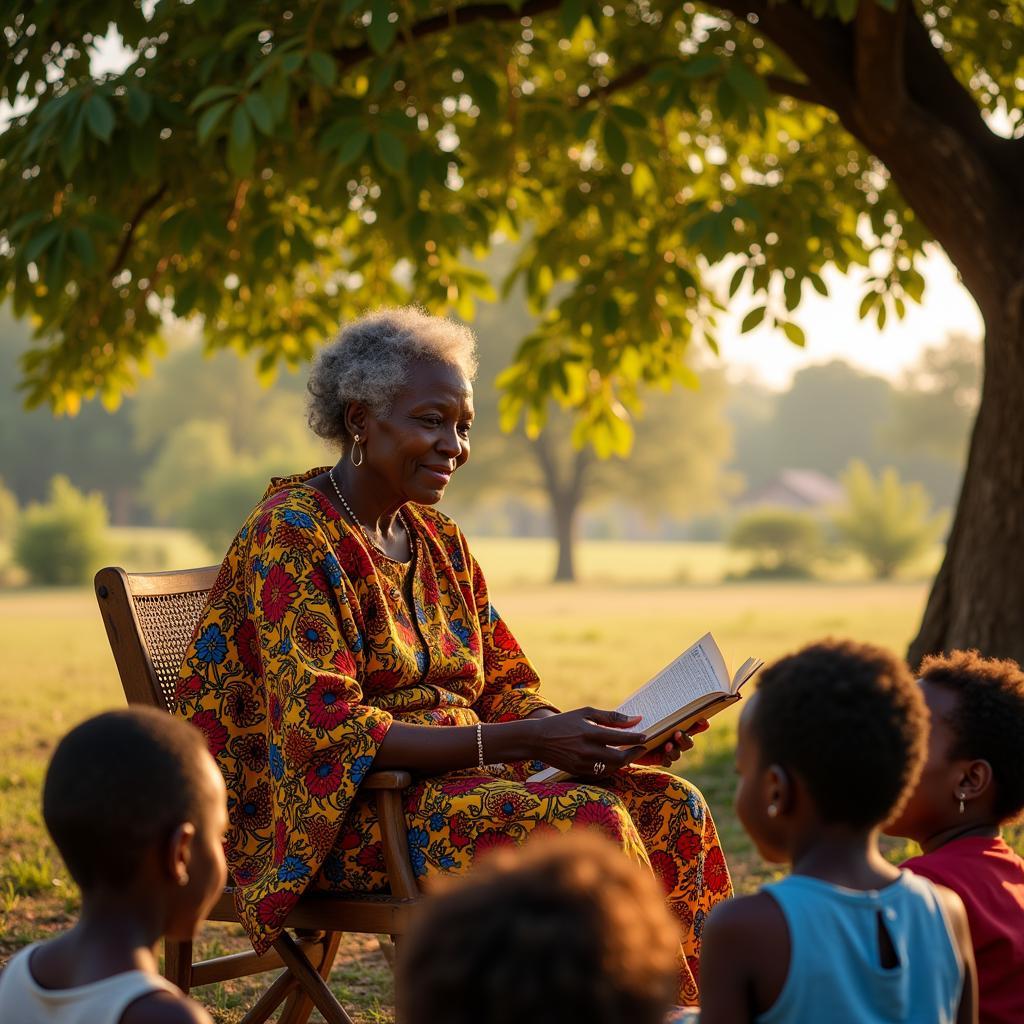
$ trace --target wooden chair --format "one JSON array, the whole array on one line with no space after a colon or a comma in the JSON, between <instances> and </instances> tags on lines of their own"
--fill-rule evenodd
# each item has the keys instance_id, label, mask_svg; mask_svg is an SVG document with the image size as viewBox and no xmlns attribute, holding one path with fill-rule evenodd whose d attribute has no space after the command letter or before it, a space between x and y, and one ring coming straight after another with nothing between
<instances>
[{"instance_id":1,"label":"wooden chair","mask_svg":"<svg viewBox=\"0 0 1024 1024\"><path fill-rule=\"evenodd\" d=\"M305 1024L315 1006L329 1024L351 1024L351 1019L326 985L343 932L401 936L407 929L420 895L408 855L407 828L400 792L412 783L405 771L379 771L368 774L361 787L374 793L381 830L391 895L310 893L301 898L286 920L286 926L296 930L296 938L285 930L269 952L258 957L252 950L192 963L192 943L165 940L165 976L186 992L196 987L285 967L243 1019L243 1024L262 1024L285 1002L278 1024ZM170 710L180 665L218 571L217 566L171 572L130 574L117 567L102 568L95 578L95 591L127 701ZM230 884L210 914L210 921L238 922Z\"/></svg>"}]
</instances>

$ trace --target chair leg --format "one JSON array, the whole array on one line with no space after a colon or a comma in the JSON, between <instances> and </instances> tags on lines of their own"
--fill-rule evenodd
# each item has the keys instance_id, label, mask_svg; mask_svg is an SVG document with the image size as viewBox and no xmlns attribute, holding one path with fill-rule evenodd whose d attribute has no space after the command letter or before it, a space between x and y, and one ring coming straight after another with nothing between
<instances>
[{"instance_id":1,"label":"chair leg","mask_svg":"<svg viewBox=\"0 0 1024 1024\"><path fill-rule=\"evenodd\" d=\"M192 941L178 941L164 938L164 977L176 985L187 995L191 989Z\"/></svg>"},{"instance_id":2,"label":"chair leg","mask_svg":"<svg viewBox=\"0 0 1024 1024\"><path fill-rule=\"evenodd\" d=\"M299 984L289 970L284 970L273 983L263 994L241 1020L240 1024L264 1024Z\"/></svg>"},{"instance_id":3,"label":"chair leg","mask_svg":"<svg viewBox=\"0 0 1024 1024\"><path fill-rule=\"evenodd\" d=\"M286 959L290 972L296 975L300 987L290 995L277 1024L306 1024L314 1007L315 996L310 987L321 988L321 998L325 995L330 1000L333 1017L326 1011L320 1000L316 1000L316 1006L329 1024L352 1024L351 1019L326 986L326 980L329 976L335 960L342 935L340 932L328 932L323 937L322 954L315 969L296 944L295 950L304 962L309 972L303 981L303 971Z\"/></svg>"}]
</instances>

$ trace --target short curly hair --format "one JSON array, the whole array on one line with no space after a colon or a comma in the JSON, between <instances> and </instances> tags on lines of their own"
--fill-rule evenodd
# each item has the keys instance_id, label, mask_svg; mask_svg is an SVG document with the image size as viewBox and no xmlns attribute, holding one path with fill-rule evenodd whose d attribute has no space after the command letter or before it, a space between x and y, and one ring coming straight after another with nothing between
<instances>
[{"instance_id":1,"label":"short curly hair","mask_svg":"<svg viewBox=\"0 0 1024 1024\"><path fill-rule=\"evenodd\" d=\"M679 933L655 878L600 835L578 833L530 840L525 847L496 851L467 878L454 881L429 900L400 948L396 990L400 1019L409 1024L559 1024L576 1019L594 1024L657 1024L671 1006L678 968Z\"/></svg>"},{"instance_id":2,"label":"short curly hair","mask_svg":"<svg viewBox=\"0 0 1024 1024\"><path fill-rule=\"evenodd\" d=\"M469 328L450 319L430 315L417 306L382 309L365 315L343 327L333 341L322 348L316 356L308 382L308 422L313 432L327 441L343 445L348 438L344 419L348 403L362 401L378 416L387 414L397 393L407 381L410 364L416 360L439 362L458 367L470 381L475 378L477 366L475 336Z\"/></svg>"},{"instance_id":3,"label":"short curly hair","mask_svg":"<svg viewBox=\"0 0 1024 1024\"><path fill-rule=\"evenodd\" d=\"M995 787L994 812L1003 824L1018 818L1024 810L1024 672L1015 661L984 658L977 650L964 650L925 658L919 670L919 677L930 684L940 686L954 693L957 699L956 711L944 719L955 739L949 755L953 759L984 759L991 765Z\"/></svg>"},{"instance_id":4,"label":"short curly hair","mask_svg":"<svg viewBox=\"0 0 1024 1024\"><path fill-rule=\"evenodd\" d=\"M808 789L823 820L860 828L882 823L899 809L917 778L926 753L928 712L919 688L906 665L881 647L849 641L828 640L810 645L763 670L758 683L756 712L752 726L760 746L762 764L778 764L798 774Z\"/></svg>"},{"instance_id":5,"label":"short curly hair","mask_svg":"<svg viewBox=\"0 0 1024 1024\"><path fill-rule=\"evenodd\" d=\"M145 856L183 821L199 824L209 789L206 772L210 759L202 732L186 722L154 708L136 707L100 714L74 727L57 745L46 773L43 789L43 819L72 877L85 892L100 884L126 884L136 876Z\"/></svg>"}]
</instances>

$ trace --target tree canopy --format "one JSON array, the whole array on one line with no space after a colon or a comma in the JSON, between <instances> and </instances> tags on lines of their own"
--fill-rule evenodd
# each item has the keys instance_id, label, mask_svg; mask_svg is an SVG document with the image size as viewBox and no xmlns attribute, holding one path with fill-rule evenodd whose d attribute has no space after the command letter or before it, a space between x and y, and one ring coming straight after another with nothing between
<instances>
[{"instance_id":1,"label":"tree canopy","mask_svg":"<svg viewBox=\"0 0 1024 1024\"><path fill-rule=\"evenodd\" d=\"M0 96L22 110L0 140L0 286L13 293L15 311L36 316L40 340L22 362L27 401L71 411L92 394L112 405L158 349L158 328L165 313L204 316L210 344L256 351L263 371L304 359L339 319L378 303L413 299L467 316L494 284L466 259L501 236L521 246L511 280L522 280L541 319L504 376L503 421L537 432L551 396L575 410L584 437L603 455L627 450L631 412L645 383L688 376L683 354L690 343L713 345L721 299L712 267L735 260L730 297L746 282L752 296L743 327L769 323L801 343L798 309L806 288L825 289L822 268L868 267L862 314L883 322L923 296L915 261L932 238L945 247L987 322L986 382L949 549L912 655L959 643L1024 658L1024 644L1010 609L1024 600L1024 577L1005 556L1024 552L1024 521L1006 516L1024 486L1024 415L1018 397L1024 382L1024 147L1020 142L1024 6L998 0L726 0L715 2L559 0L402 0L255 0L243 8L223 0L14 1L4 8L5 61ZM124 71L96 79L90 72L90 48L112 22L136 56Z\"/></svg>"},{"instance_id":2,"label":"tree canopy","mask_svg":"<svg viewBox=\"0 0 1024 1024\"><path fill-rule=\"evenodd\" d=\"M745 327L772 322L799 344L803 336L795 316L804 288L824 289L823 266L872 265L863 312L883 320L923 292L914 260L929 236L879 163L865 153L771 36L782 30L862 31L876 0L811 0L803 5L638 2L619 6L577 0L458 4L263 0L240 10L224 0L74 3L7 4L3 99L32 103L0 139L0 283L14 294L16 311L37 316L40 343L23 361L28 400L69 410L96 392L112 404L157 350L161 316L203 314L210 344L258 350L264 370L305 359L340 320L372 304L413 299L470 317L475 297L490 294L491 282L465 259L500 234L521 242L514 272L544 317L505 377L507 422L525 410L536 426L550 393L581 409L584 428L603 451L624 451L630 440L626 411L642 381L688 376L681 350L694 339L713 345L720 297L707 268L732 254L739 259L729 292L748 280L754 292ZM953 68L987 110L1015 109L1024 15L1003 5L923 2L918 33L934 32L959 54ZM125 71L94 78L90 50L112 21L136 55Z\"/></svg>"}]
</instances>

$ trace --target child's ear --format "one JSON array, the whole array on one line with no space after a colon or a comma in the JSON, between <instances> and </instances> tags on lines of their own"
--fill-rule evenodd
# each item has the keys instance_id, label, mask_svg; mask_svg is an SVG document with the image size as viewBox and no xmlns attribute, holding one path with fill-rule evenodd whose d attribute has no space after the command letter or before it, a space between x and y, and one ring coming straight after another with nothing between
<instances>
[{"instance_id":1,"label":"child's ear","mask_svg":"<svg viewBox=\"0 0 1024 1024\"><path fill-rule=\"evenodd\" d=\"M193 846L196 834L195 826L190 822L182 822L173 832L166 847L165 866L171 879L179 886L183 887L188 885L190 879L189 870L192 858Z\"/></svg>"},{"instance_id":2,"label":"child's ear","mask_svg":"<svg viewBox=\"0 0 1024 1024\"><path fill-rule=\"evenodd\" d=\"M990 763L982 758L965 763L957 784L955 794L958 799L970 800L979 798L988 792L992 783L993 775Z\"/></svg>"},{"instance_id":3,"label":"child's ear","mask_svg":"<svg viewBox=\"0 0 1024 1024\"><path fill-rule=\"evenodd\" d=\"M791 810L793 801L793 787L786 769L777 764L771 764L768 769L766 775L766 785L768 801L768 806L776 809L768 812L773 817Z\"/></svg>"}]
</instances>

